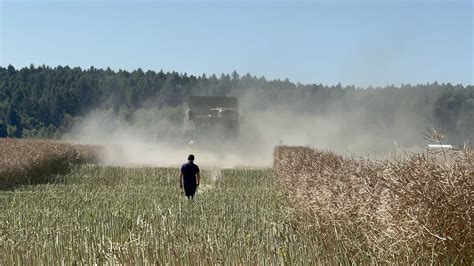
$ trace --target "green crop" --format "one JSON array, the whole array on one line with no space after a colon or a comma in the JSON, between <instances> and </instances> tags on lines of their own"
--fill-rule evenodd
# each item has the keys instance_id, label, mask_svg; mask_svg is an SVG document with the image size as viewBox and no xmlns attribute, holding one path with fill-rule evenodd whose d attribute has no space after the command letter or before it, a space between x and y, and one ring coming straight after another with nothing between
<instances>
[{"instance_id":1,"label":"green crop","mask_svg":"<svg viewBox=\"0 0 474 266\"><path fill-rule=\"evenodd\" d=\"M24 186L12 191L0 191L0 264L43 264L48 265L62 263L99 264L108 263L131 264L166 264L188 264L192 263L211 264L304 264L324 260L313 240L305 234L298 232L292 221L293 214L288 211L274 179L272 170L241 170L203 171L203 181L195 201L188 200L181 193L178 186L178 170L170 168L126 168L83 165L50 184Z\"/></svg>"}]
</instances>

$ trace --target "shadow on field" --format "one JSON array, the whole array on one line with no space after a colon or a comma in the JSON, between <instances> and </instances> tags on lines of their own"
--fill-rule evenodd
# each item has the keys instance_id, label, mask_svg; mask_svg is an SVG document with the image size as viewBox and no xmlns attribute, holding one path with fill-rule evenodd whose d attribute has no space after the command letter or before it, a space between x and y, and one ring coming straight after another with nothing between
<instances>
[{"instance_id":1,"label":"shadow on field","mask_svg":"<svg viewBox=\"0 0 474 266\"><path fill-rule=\"evenodd\" d=\"M14 190L22 186L29 185L35 185L52 183L60 183L64 182L63 177L71 172L71 170L75 168L75 165L68 165L64 163L59 163L57 164L51 164L46 167L37 169L30 169L27 173L23 173L5 178L5 176L1 176L0 191Z\"/></svg>"}]
</instances>

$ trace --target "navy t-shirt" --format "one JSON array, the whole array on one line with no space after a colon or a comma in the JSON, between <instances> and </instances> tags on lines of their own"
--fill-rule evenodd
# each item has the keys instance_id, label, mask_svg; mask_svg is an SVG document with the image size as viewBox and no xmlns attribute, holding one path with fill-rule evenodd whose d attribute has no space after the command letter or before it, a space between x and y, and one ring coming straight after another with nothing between
<instances>
[{"instance_id":1,"label":"navy t-shirt","mask_svg":"<svg viewBox=\"0 0 474 266\"><path fill-rule=\"evenodd\" d=\"M196 174L199 173L199 167L195 164L191 162L189 162L187 163L182 165L181 170L182 175L183 173L183 178L184 184L189 185L196 185Z\"/></svg>"}]
</instances>

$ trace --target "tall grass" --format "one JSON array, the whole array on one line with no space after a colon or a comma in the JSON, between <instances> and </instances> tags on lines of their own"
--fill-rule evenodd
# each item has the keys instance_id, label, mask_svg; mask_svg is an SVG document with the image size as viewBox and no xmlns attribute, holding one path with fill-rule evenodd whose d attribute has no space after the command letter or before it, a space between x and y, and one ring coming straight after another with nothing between
<instances>
[{"instance_id":1,"label":"tall grass","mask_svg":"<svg viewBox=\"0 0 474 266\"><path fill-rule=\"evenodd\" d=\"M474 232L473 228L474 210L474 160L473 153L467 149L461 152L451 154L449 160L439 160L436 156L425 153L384 161L375 161L348 159L330 152L321 152L305 147L276 147L275 152L274 168L280 183L286 192L287 198L292 206L300 213L298 226L309 232L317 232L319 241L329 250L341 251L354 262L373 260L380 262L429 263L437 262L458 263L473 263L474 251Z\"/></svg>"},{"instance_id":2,"label":"tall grass","mask_svg":"<svg viewBox=\"0 0 474 266\"><path fill-rule=\"evenodd\" d=\"M50 141L10 139L0 139L0 188L6 188L21 184L38 183L46 181L57 174L64 173L68 171L72 165L80 163L96 161L98 158L98 148L93 146L75 145Z\"/></svg>"},{"instance_id":3,"label":"tall grass","mask_svg":"<svg viewBox=\"0 0 474 266\"><path fill-rule=\"evenodd\" d=\"M204 171L202 184L194 201L187 200L180 191L178 185L179 169L163 168L127 168L84 165L74 170L56 183L33 186L24 186L14 191L0 192L0 204L3 208L0 219L0 265L21 264L113 264L138 265L153 264L244 265L267 264L272 265L291 264L338 263L337 259L331 254L324 257L306 234L301 233L293 227L293 215L288 211L273 177L273 170L222 170L211 179L212 172Z\"/></svg>"}]
</instances>

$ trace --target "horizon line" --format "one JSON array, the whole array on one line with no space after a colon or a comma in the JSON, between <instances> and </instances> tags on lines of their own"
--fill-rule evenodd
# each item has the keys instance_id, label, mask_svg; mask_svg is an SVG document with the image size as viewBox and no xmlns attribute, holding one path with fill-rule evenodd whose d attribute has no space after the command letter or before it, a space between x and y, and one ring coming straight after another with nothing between
<instances>
[{"instance_id":1,"label":"horizon line","mask_svg":"<svg viewBox=\"0 0 474 266\"><path fill-rule=\"evenodd\" d=\"M435 84L442 85L462 86L465 88L474 86L474 84L467 84L456 82L450 82L434 80L423 83L412 84L408 82L404 82L381 85L366 85L344 84L341 82L329 84L331 85L314 82L307 82L293 81L287 77L283 78L268 78L263 75L256 75L249 72L244 74L240 73L236 70L234 70L230 73L208 73L196 74L184 72L180 72L175 70L164 70L164 68L156 69L144 69L140 67L136 68L116 68L110 66L104 67L97 67L92 65L87 67L81 66L61 65L61 64L54 66L46 64L37 64L31 63L27 66L20 66L9 63L5 66L1 63L0 67L8 68L10 65L16 70L28 69L32 67L36 68L43 67L54 69L61 67L65 68L68 67L71 69L78 68L82 71L86 71L92 68L105 71L105 70L109 69L115 73L117 73L121 71L131 73L139 70L139 69L145 73L149 71L155 72L157 73L162 72L166 74L176 73L183 77L184 75L202 78L204 74L208 78L214 76L219 79L223 75L232 75L234 72L238 74L240 79L244 76L251 75L249 76L255 79L264 79L268 82L289 82L297 86L311 86L316 85L330 87L334 87L341 86L342 88L353 87L357 89L362 89L396 87L400 88L406 86L423 86Z\"/></svg>"}]
</instances>

